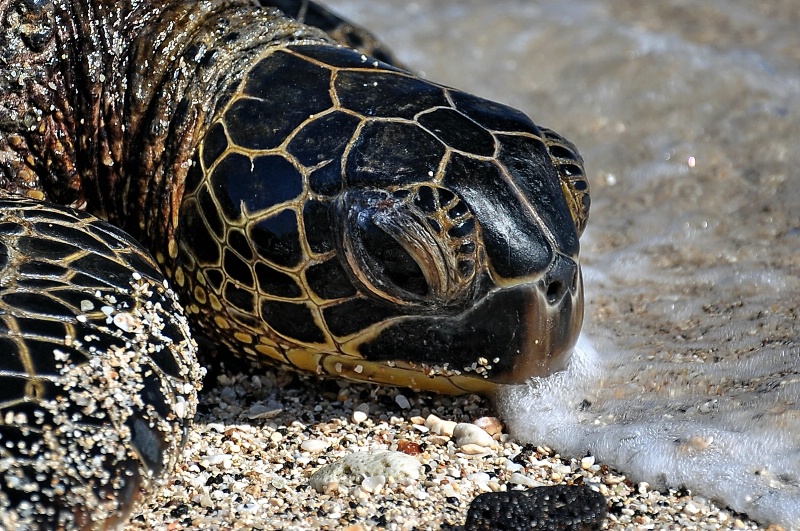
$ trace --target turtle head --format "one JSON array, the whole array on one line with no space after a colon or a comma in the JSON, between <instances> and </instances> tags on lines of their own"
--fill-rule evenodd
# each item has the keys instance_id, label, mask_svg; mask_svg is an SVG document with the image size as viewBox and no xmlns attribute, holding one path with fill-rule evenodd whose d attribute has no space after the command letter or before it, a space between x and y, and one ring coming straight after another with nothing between
<instances>
[{"instance_id":1,"label":"turtle head","mask_svg":"<svg viewBox=\"0 0 800 531\"><path fill-rule=\"evenodd\" d=\"M383 152L366 137L346 166L346 179L357 185L342 192L336 202L336 238L340 259L361 294L399 309L400 314L363 337L358 351L365 359L396 363L399 358L426 366L431 375L444 375L464 388L473 388L469 378L498 383L521 383L533 376L544 376L565 367L583 321L583 296L578 243L588 217L589 197L582 159L573 145L552 131L538 127L518 111L447 88L451 107L420 114L407 131L390 123L375 124L375 139L413 137L415 127L439 141L446 148L420 142ZM371 173L377 163L383 168L380 174ZM375 181L384 181L384 187L374 188ZM388 127L396 128L395 132L379 131Z\"/></svg>"},{"instance_id":2,"label":"turtle head","mask_svg":"<svg viewBox=\"0 0 800 531\"><path fill-rule=\"evenodd\" d=\"M293 45L272 49L256 61L205 134L188 175L177 229L179 254L173 276L189 298L188 309L212 337L250 355L317 373L446 392L488 391L498 383L516 383L563 368L582 325L583 304L578 242L588 214L588 191L580 157L570 143L511 108L429 82L346 49L323 45Z\"/></svg>"}]
</instances>

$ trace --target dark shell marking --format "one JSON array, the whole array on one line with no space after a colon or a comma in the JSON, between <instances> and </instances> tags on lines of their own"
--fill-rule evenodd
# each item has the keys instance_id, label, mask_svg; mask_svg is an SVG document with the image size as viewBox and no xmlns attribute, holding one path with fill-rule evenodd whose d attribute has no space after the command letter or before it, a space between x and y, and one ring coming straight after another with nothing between
<instances>
[{"instance_id":1,"label":"dark shell marking","mask_svg":"<svg viewBox=\"0 0 800 531\"><path fill-rule=\"evenodd\" d=\"M589 208L580 157L571 145L550 130L541 130L519 111L419 79L413 75L349 49L315 45L296 45L270 49L256 61L201 141L188 177L178 225L178 259L172 270L175 282L187 295L187 309L211 337L254 359L287 365L305 371L444 392L486 391L499 381L519 381L561 368L577 336L583 312L577 241Z\"/></svg>"}]
</instances>

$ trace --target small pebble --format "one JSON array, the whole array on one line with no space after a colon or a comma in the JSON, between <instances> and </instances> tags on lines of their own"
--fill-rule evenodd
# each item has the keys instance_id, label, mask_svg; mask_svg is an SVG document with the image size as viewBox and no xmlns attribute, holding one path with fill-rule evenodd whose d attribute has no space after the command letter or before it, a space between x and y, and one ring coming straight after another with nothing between
<instances>
[{"instance_id":1,"label":"small pebble","mask_svg":"<svg viewBox=\"0 0 800 531\"><path fill-rule=\"evenodd\" d=\"M413 456L418 455L422 453L422 447L418 443L410 441L404 440L400 440L397 444L397 450L405 454Z\"/></svg>"},{"instance_id":2,"label":"small pebble","mask_svg":"<svg viewBox=\"0 0 800 531\"><path fill-rule=\"evenodd\" d=\"M279 415L284 409L278 405L269 404L269 405L258 403L250 407L247 413L247 416L250 420L271 418Z\"/></svg>"},{"instance_id":3,"label":"small pebble","mask_svg":"<svg viewBox=\"0 0 800 531\"><path fill-rule=\"evenodd\" d=\"M403 409L409 409L411 406L409 401L404 395L400 394L399 394L395 397L395 401L400 408Z\"/></svg>"},{"instance_id":4,"label":"small pebble","mask_svg":"<svg viewBox=\"0 0 800 531\"><path fill-rule=\"evenodd\" d=\"M494 439L484 430L475 424L465 423L460 423L455 426L453 433L454 442L458 446L463 448L466 444L472 444L487 447L494 445Z\"/></svg>"},{"instance_id":5,"label":"small pebble","mask_svg":"<svg viewBox=\"0 0 800 531\"><path fill-rule=\"evenodd\" d=\"M113 321L116 326L122 330L126 332L130 332L136 328L137 328L137 321L135 317L129 313L125 312L120 312L113 316Z\"/></svg>"},{"instance_id":6,"label":"small pebble","mask_svg":"<svg viewBox=\"0 0 800 531\"><path fill-rule=\"evenodd\" d=\"M458 451L466 455L482 455L491 452L491 450L489 447L477 444L469 443L460 446Z\"/></svg>"},{"instance_id":7,"label":"small pebble","mask_svg":"<svg viewBox=\"0 0 800 531\"><path fill-rule=\"evenodd\" d=\"M509 483L521 485L528 487L535 487L542 486L543 484L534 480L526 475L514 472L509 479Z\"/></svg>"},{"instance_id":8,"label":"small pebble","mask_svg":"<svg viewBox=\"0 0 800 531\"><path fill-rule=\"evenodd\" d=\"M439 435L432 435L426 438L427 442L433 445L446 445L450 438L445 436Z\"/></svg>"},{"instance_id":9,"label":"small pebble","mask_svg":"<svg viewBox=\"0 0 800 531\"><path fill-rule=\"evenodd\" d=\"M328 448L329 444L326 442L318 439L309 439L302 442L300 446L302 450L309 452L319 452L324 450Z\"/></svg>"},{"instance_id":10,"label":"small pebble","mask_svg":"<svg viewBox=\"0 0 800 531\"><path fill-rule=\"evenodd\" d=\"M503 424L498 418L494 417L481 417L474 421L474 424L479 427L486 431L489 435L493 436L502 433L503 428Z\"/></svg>"},{"instance_id":11,"label":"small pebble","mask_svg":"<svg viewBox=\"0 0 800 531\"><path fill-rule=\"evenodd\" d=\"M380 492L386 483L386 477L382 475L377 475L366 477L361 483L361 488L368 493L374 494Z\"/></svg>"},{"instance_id":12,"label":"small pebble","mask_svg":"<svg viewBox=\"0 0 800 531\"><path fill-rule=\"evenodd\" d=\"M369 404L365 403L362 403L355 409L352 415L352 419L354 423L359 424L363 422L368 418L369 408Z\"/></svg>"},{"instance_id":13,"label":"small pebble","mask_svg":"<svg viewBox=\"0 0 800 531\"><path fill-rule=\"evenodd\" d=\"M432 414L425 419L425 426L429 428L432 433L449 437L452 437L455 428L457 424L456 422L442 419Z\"/></svg>"},{"instance_id":14,"label":"small pebble","mask_svg":"<svg viewBox=\"0 0 800 531\"><path fill-rule=\"evenodd\" d=\"M392 451L377 450L351 453L338 461L321 468L312 474L309 482L314 489L321 493L327 492L333 483L349 486L361 483L365 477L384 475L387 479L392 478L395 482L404 485L408 485L419 480L422 474L422 464L416 459L400 452Z\"/></svg>"},{"instance_id":15,"label":"small pebble","mask_svg":"<svg viewBox=\"0 0 800 531\"><path fill-rule=\"evenodd\" d=\"M214 454L216 455L211 455L207 457L207 460L208 464L213 466L216 465L223 463L226 459L230 459L228 458L230 457L224 454Z\"/></svg>"}]
</instances>

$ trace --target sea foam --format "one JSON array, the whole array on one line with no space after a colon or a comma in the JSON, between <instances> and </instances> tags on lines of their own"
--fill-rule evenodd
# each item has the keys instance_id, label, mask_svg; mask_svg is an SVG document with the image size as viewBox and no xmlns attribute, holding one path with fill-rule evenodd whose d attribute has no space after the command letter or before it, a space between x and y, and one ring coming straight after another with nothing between
<instances>
[{"instance_id":1,"label":"sea foam","mask_svg":"<svg viewBox=\"0 0 800 531\"><path fill-rule=\"evenodd\" d=\"M800 415L796 407L800 393L800 379L796 375L798 352L764 347L743 360L720 360L715 363L668 363L655 361L634 351L623 351L600 332L593 337L581 334L568 370L547 378L534 379L527 385L506 388L497 401L513 436L521 441L550 446L563 454L578 457L589 454L626 474L629 479L661 489L685 487L694 494L713 499L760 522L781 524L793 529L800 528Z\"/></svg>"}]
</instances>

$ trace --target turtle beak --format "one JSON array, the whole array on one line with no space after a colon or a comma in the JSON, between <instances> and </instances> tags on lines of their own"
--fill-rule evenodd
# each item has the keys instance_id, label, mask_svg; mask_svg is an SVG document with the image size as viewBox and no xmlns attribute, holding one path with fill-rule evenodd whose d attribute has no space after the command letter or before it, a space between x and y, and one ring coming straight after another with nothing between
<instances>
[{"instance_id":1,"label":"turtle beak","mask_svg":"<svg viewBox=\"0 0 800 531\"><path fill-rule=\"evenodd\" d=\"M566 367L582 326L584 307L582 277L579 263L573 259L558 255L544 277L535 284L515 289L522 289L524 294L520 301L525 301L519 310L524 314L524 318L520 319L518 332L523 335L520 347L516 352L504 352L506 363L504 369L491 375L490 379L496 383L509 384L520 384L533 377L547 376Z\"/></svg>"}]
</instances>

